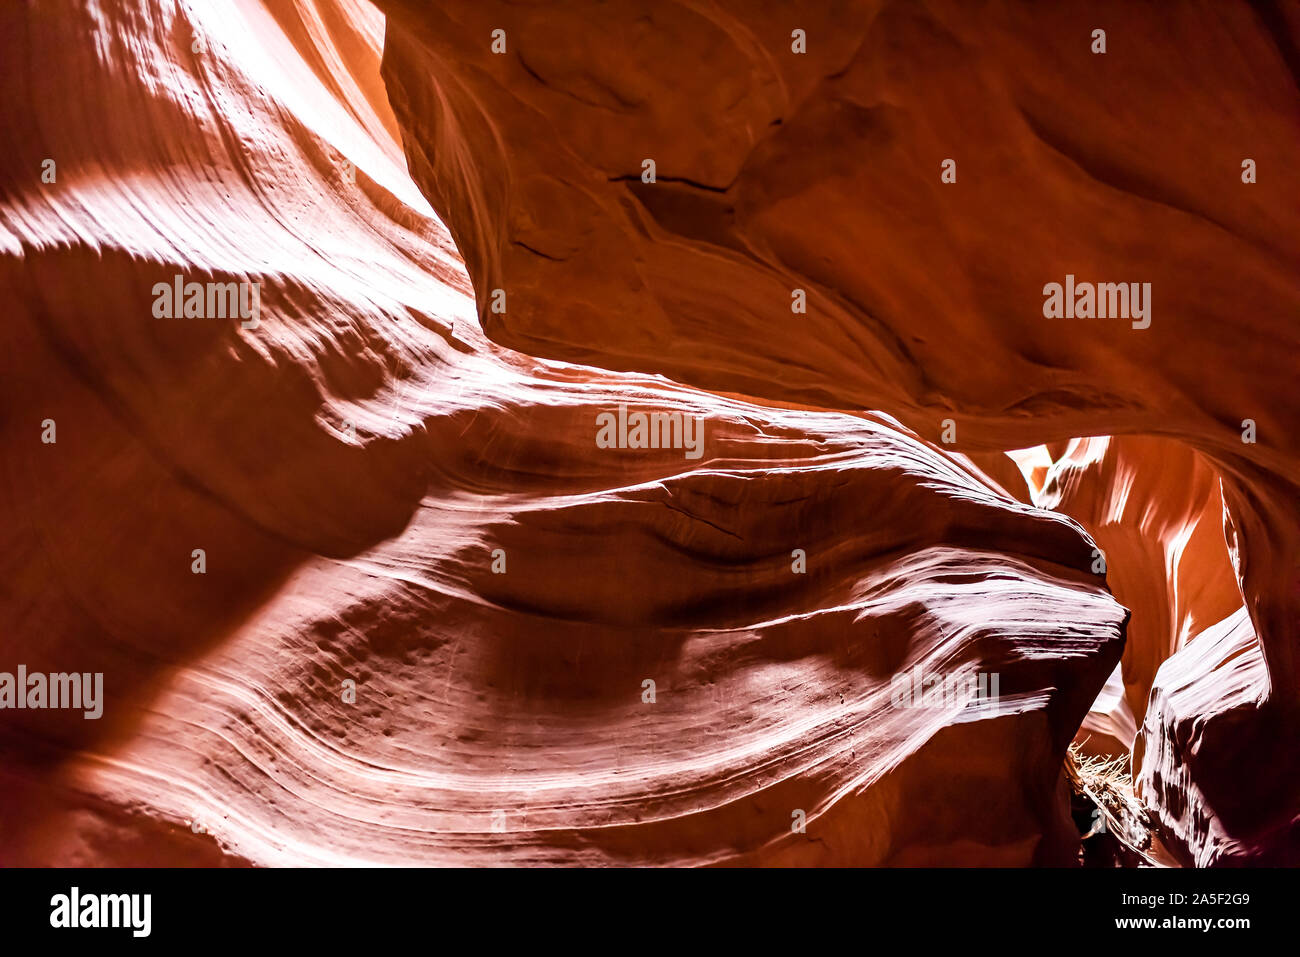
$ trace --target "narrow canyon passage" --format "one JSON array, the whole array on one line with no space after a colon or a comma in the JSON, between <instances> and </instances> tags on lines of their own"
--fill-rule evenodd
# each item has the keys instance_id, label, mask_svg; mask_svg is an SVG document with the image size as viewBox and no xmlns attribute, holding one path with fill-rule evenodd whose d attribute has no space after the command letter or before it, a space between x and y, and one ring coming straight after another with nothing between
<instances>
[{"instance_id":1,"label":"narrow canyon passage","mask_svg":"<svg viewBox=\"0 0 1300 957\"><path fill-rule=\"evenodd\" d=\"M102 674L102 716L8 703L0 717L0 860L23 864L327 865L418 864L1069 866L1081 855L1067 764L1119 760L1139 857L1166 865L1293 864L1300 858L1300 671L1295 358L1300 310L1300 97L1292 64L1300 22L1269 4L1221 3L1206 11L1114 7L1104 55L1088 49L1094 16L1070 7L844 2L809 11L737 2L526 5L494 1L239 0L209 4L111 0L0 10L7 153L0 157L1 434L0 674ZM1075 279L1114 314L1076 315ZM1070 288L1070 314L1050 315L1045 288Z\"/></svg>"}]
</instances>

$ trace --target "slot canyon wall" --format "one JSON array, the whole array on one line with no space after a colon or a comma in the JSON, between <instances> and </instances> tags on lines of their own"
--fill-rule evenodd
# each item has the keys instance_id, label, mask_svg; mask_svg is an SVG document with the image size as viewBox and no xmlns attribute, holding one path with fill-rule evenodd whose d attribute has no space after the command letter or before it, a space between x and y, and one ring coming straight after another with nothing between
<instances>
[{"instance_id":1,"label":"slot canyon wall","mask_svg":"<svg viewBox=\"0 0 1300 957\"><path fill-rule=\"evenodd\" d=\"M1300 810L1295 361L1300 311L1300 13L1293 4L1088 5L859 3L647 2L540 4L339 0L57 0L0 6L0 300L1 304L0 672L103 674L102 716L49 707L0 709L0 862L24 864L1073 865L1080 851L1065 769L1068 749L1131 760L1131 783L1157 864L1295 864ZM1150 282L1149 321L1044 318L1044 284ZM159 309L175 284L258 289L255 314ZM676 448L630 441L641 414L681 426ZM926 695L932 678L996 682L994 695ZM1021 470L1005 452L1042 445L1038 467Z\"/></svg>"}]
</instances>

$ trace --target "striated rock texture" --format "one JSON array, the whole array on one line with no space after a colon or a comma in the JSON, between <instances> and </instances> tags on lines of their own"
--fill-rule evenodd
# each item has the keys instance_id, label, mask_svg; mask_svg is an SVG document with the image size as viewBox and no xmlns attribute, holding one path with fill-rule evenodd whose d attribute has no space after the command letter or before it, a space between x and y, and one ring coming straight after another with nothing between
<instances>
[{"instance_id":1,"label":"striated rock texture","mask_svg":"<svg viewBox=\"0 0 1300 957\"><path fill-rule=\"evenodd\" d=\"M1286 779L1294 742L1270 728L1260 732L1253 716L1268 698L1269 682L1260 647L1244 609L1223 537L1220 481L1197 452L1168 440L1129 436L1073 440L1031 497L1036 505L1067 513L1089 528L1105 557L1109 588L1132 612L1122 662L1085 719L1076 740L1084 754L1113 757L1130 753L1136 794L1151 811L1153 830L1173 863L1200 866L1234 863L1283 864L1292 862L1288 834L1295 821L1287 787L1271 792L1269 784ZM1231 776L1201 773L1200 759L1205 754L1236 762ZM1241 786L1259 779L1262 789ZM1133 715L1144 716L1139 733Z\"/></svg>"},{"instance_id":2,"label":"striated rock texture","mask_svg":"<svg viewBox=\"0 0 1300 957\"><path fill-rule=\"evenodd\" d=\"M1196 761L1159 801L1191 802L1221 787L1289 810L1292 825L1261 831L1237 816L1231 838L1199 828L1196 856L1300 860L1300 769L1292 757L1270 774L1245 774L1231 744L1238 734L1300 746L1300 460L1295 442L1300 396L1294 388L1300 306L1300 86L1300 9L1289 3L1092 4L847 2L802 7L724 0L533 5L491 0L438 3L379 0L388 17L383 71L414 179L450 228L476 288L482 326L494 341L538 356L663 375L703 388L807 407L884 409L934 442L955 425L954 449L976 453L1054 443L1079 435L1157 435L1195 448L1221 483L1230 556L1266 672L1252 704L1229 719L1215 711ZM1078 282L1151 284L1144 316L1045 319L1047 285ZM1149 623L1155 637L1124 672L1129 706L1140 720L1157 653L1188 620ZM1183 615L1156 592L1138 604ZM1196 476L1175 497L1194 504Z\"/></svg>"},{"instance_id":3,"label":"striated rock texture","mask_svg":"<svg viewBox=\"0 0 1300 957\"><path fill-rule=\"evenodd\" d=\"M1239 611L1199 633L1193 642L1170 657L1157 671L1144 724L1134 746L1136 793L1155 814L1154 824L1164 844L1184 866L1248 865L1291 866L1295 860L1290 841L1296 822L1290 779L1295 758L1294 741L1259 722L1269 686L1262 652L1243 608ZM1213 773L1204 773L1202 759L1206 754L1214 760ZM1258 780L1262 786L1241 786ZM1230 775L1219 772L1226 763Z\"/></svg>"},{"instance_id":4,"label":"striated rock texture","mask_svg":"<svg viewBox=\"0 0 1300 957\"><path fill-rule=\"evenodd\" d=\"M1121 750L1129 750L1135 733L1134 716L1145 714L1150 689L1161 664L1209 626L1216 624L1241 607L1241 596L1223 539L1223 506L1218 477L1197 453L1186 446L1160 439L1127 437L1076 439L1048 473L1044 487L1033 496L1034 504L1070 515L1091 531L1105 562L1107 582L1115 597L1133 612L1121 669L1124 702L1110 698L1110 720L1129 731Z\"/></svg>"},{"instance_id":5,"label":"striated rock texture","mask_svg":"<svg viewBox=\"0 0 1300 957\"><path fill-rule=\"evenodd\" d=\"M1078 854L1061 763L1082 722L1122 699L1133 717L1135 783L1165 846L1184 864L1296 861L1295 390L1297 276L1295 12L1274 4L1168 8L829 3L810 13L768 3L529 4L339 0L66 0L1 6L0 320L0 671L103 673L102 718L73 709L0 709L0 861L10 864L249 864L1062 865ZM1153 324L1042 319L1042 285L1065 277L1153 283ZM177 281L258 290L253 314L164 315L157 303ZM1042 476L1057 497L1044 509L1001 451L1042 443L1069 462ZM1220 493L1240 612L1211 532ZM639 448L641 416L664 416L663 448ZM1100 17L1110 34L1104 57L1087 50ZM1166 455L1128 433L1183 443ZM1258 163L1259 182L1240 182L1242 156Z\"/></svg>"},{"instance_id":6,"label":"striated rock texture","mask_svg":"<svg viewBox=\"0 0 1300 957\"><path fill-rule=\"evenodd\" d=\"M1127 614L1090 567L1093 542L1072 519L1019 502L966 460L929 444L888 416L768 405L614 367L556 361L495 345L478 326L469 280L448 235L408 175L379 70L383 17L362 2L181 4L109 1L5 6L0 12L4 156L0 157L0 407L5 455L0 513L0 671L103 673L102 718L71 709L0 710L0 859L9 864L1064 864L1078 850L1061 769L1066 747L1121 654ZM259 283L257 316L160 316L157 296L179 276L183 283ZM621 408L700 422L692 444L662 449L602 448L597 417ZM996 680L997 698L902 694L900 682L978 678ZM602 323L659 337L645 305L611 302Z\"/></svg>"}]
</instances>

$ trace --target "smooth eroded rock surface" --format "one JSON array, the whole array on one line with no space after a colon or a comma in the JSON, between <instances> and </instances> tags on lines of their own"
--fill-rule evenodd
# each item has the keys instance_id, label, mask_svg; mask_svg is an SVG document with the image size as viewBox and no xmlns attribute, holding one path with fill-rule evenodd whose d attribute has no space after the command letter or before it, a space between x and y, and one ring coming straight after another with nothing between
<instances>
[{"instance_id":1,"label":"smooth eroded rock surface","mask_svg":"<svg viewBox=\"0 0 1300 957\"><path fill-rule=\"evenodd\" d=\"M1197 450L1206 468L1178 476L1171 511L1201 501L1199 475L1221 485L1229 553L1266 671L1268 708L1238 723L1259 722L1250 735L1300 742L1300 529L1295 375L1300 307L1300 88L1296 84L1300 15L1292 4L1234 2L1184 5L843 2L807 8L734 0L548 6L480 0L436 4L379 0L388 17L383 70L413 177L450 228L473 280L484 330L494 341L539 356L667 376L699 387L810 407L886 410L928 439L974 455L1047 443L1058 459L1071 436L1158 436ZM1209 738L1193 770L1201 789L1226 787L1300 811L1300 774L1242 776L1226 732ZM1171 604L1159 588L1134 604L1181 620L1147 624L1159 636L1125 667L1126 699L1140 721L1159 650L1187 621L1183 598ZM1077 283L1135 285L1130 303L1107 291L1108 319L1049 309L1050 286ZM1239 838L1263 858L1300 857L1300 830Z\"/></svg>"},{"instance_id":2,"label":"smooth eroded rock surface","mask_svg":"<svg viewBox=\"0 0 1300 957\"><path fill-rule=\"evenodd\" d=\"M409 104L379 77L383 17L365 3L286 1L224 8L129 2L5 7L0 18L5 101L0 183L4 475L0 671L103 672L103 717L66 710L4 711L0 856L14 864L1062 864L1077 853L1061 770L1066 747L1121 655L1127 614L1089 567L1094 543L1074 520L1015 500L971 466L885 416L833 408L776 408L698 386L753 387L776 372L756 355L749 373L681 386L665 378L691 350L733 371L747 320L684 347L641 298L604 299L598 285L570 290L600 313L600 324L561 301L512 304L588 338L587 364L502 347L481 331L468 277L451 240L403 163ZM260 283L258 319L158 316L156 287L182 282ZM690 444L664 449L602 448L597 418L621 409L700 422ZM466 224L501 230L501 182L492 197L449 214L475 275L487 255ZM995 678L998 698L902 696L899 680ZM622 371L606 338L619 328L664 360L662 370ZM727 178L726 164L693 169L707 143L684 143L663 174ZM478 129L460 142L466 174L500 175ZM565 256L572 223L537 211L542 253ZM608 105L644 94L573 81L577 97ZM703 125L739 91L702 95L693 116ZM614 170L622 160L594 126L591 148ZM831 391L790 390L831 407ZM609 282L627 278L610 249Z\"/></svg>"}]
</instances>

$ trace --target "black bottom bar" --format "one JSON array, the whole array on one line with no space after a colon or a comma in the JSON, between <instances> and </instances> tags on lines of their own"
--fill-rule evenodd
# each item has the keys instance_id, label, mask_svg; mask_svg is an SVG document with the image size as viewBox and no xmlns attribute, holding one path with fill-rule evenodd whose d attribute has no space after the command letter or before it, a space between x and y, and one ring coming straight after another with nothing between
<instances>
[{"instance_id":1,"label":"black bottom bar","mask_svg":"<svg viewBox=\"0 0 1300 957\"><path fill-rule=\"evenodd\" d=\"M1287 933L1294 922L1294 876L1291 871L1095 870L1063 871L987 870L580 871L576 870L203 870L81 869L0 871L0 923L7 944L43 937L93 945L115 941L128 947L183 943L305 948L424 943L432 950L519 946L682 947L715 940L734 944L750 939L768 949L787 939L807 945L849 939L868 949L895 939L995 944L1026 943L1049 947L1054 940L1198 935L1228 944L1256 931ZM119 927L71 927L75 886L77 923L116 923ZM149 895L145 937L145 899L102 895Z\"/></svg>"}]
</instances>

